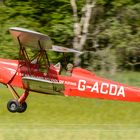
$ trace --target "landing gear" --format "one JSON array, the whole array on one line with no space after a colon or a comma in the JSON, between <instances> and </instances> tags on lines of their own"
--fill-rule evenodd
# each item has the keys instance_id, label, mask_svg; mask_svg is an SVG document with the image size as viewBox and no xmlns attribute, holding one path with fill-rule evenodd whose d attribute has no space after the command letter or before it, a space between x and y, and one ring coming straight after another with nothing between
<instances>
[{"instance_id":1,"label":"landing gear","mask_svg":"<svg viewBox=\"0 0 140 140\"><path fill-rule=\"evenodd\" d=\"M26 111L27 107L27 106L26 102L25 102L21 104L16 100L10 100L7 104L7 108L10 112L15 113L16 112L21 113Z\"/></svg>"},{"instance_id":2,"label":"landing gear","mask_svg":"<svg viewBox=\"0 0 140 140\"><path fill-rule=\"evenodd\" d=\"M27 105L25 101L24 103L22 103L19 107L18 111L16 112L21 113L22 113L26 111L27 107Z\"/></svg>"},{"instance_id":3,"label":"landing gear","mask_svg":"<svg viewBox=\"0 0 140 140\"><path fill-rule=\"evenodd\" d=\"M19 105L19 102L16 100L10 100L7 104L7 109L11 112L13 113L18 111L20 103Z\"/></svg>"},{"instance_id":4,"label":"landing gear","mask_svg":"<svg viewBox=\"0 0 140 140\"><path fill-rule=\"evenodd\" d=\"M9 101L7 104L7 108L10 112L15 113L15 112L22 113L26 111L27 107L27 105L25 101L28 96L29 93L28 90L25 90L25 91L20 97L15 90L11 85L7 84L8 89L10 90L14 98L14 99Z\"/></svg>"}]
</instances>

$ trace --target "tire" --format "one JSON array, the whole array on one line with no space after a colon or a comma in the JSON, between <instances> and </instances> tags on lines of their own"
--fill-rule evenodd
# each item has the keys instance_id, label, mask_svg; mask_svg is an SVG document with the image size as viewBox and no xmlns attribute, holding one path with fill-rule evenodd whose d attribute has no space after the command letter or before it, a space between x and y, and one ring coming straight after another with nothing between
<instances>
[{"instance_id":1,"label":"tire","mask_svg":"<svg viewBox=\"0 0 140 140\"><path fill-rule=\"evenodd\" d=\"M22 113L26 111L27 107L27 103L25 102L21 104L20 105L17 111L18 113Z\"/></svg>"},{"instance_id":2,"label":"tire","mask_svg":"<svg viewBox=\"0 0 140 140\"><path fill-rule=\"evenodd\" d=\"M16 100L10 100L7 104L7 108L10 112L14 113L18 111L20 105L18 101Z\"/></svg>"}]
</instances>

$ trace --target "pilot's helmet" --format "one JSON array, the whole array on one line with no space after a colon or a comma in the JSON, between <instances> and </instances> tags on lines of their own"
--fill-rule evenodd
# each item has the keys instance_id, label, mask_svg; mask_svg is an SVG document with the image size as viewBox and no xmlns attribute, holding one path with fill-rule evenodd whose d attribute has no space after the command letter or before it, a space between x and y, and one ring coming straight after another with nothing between
<instances>
[{"instance_id":1,"label":"pilot's helmet","mask_svg":"<svg viewBox=\"0 0 140 140\"><path fill-rule=\"evenodd\" d=\"M72 70L73 66L73 64L69 63L67 66L67 70Z\"/></svg>"}]
</instances>

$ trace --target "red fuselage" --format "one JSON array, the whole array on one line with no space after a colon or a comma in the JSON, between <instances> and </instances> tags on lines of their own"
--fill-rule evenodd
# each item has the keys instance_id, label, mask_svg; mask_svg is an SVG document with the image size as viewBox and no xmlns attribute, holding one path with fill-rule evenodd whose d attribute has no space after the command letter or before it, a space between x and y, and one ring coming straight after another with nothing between
<instances>
[{"instance_id":1,"label":"red fuselage","mask_svg":"<svg viewBox=\"0 0 140 140\"><path fill-rule=\"evenodd\" d=\"M92 98L110 99L115 100L120 100L129 101L140 102L140 89L132 87L112 81L99 77L92 73L84 69L80 68L73 68L72 72L73 73L69 76L60 75L52 64L49 68L48 73L46 73L40 72L35 64L28 64L28 67L25 62L17 60L0 59L0 83L7 84L17 87L25 89L26 88L23 82L22 78L26 76L44 80L48 80L52 81L57 82L64 85L64 90L62 91L64 96L76 96ZM39 91L37 90L37 92L41 92Z\"/></svg>"}]
</instances>

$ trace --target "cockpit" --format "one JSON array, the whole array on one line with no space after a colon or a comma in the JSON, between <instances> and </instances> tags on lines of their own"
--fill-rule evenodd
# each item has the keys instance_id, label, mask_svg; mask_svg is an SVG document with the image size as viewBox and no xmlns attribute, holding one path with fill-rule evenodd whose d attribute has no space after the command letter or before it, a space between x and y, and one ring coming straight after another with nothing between
<instances>
[{"instance_id":1,"label":"cockpit","mask_svg":"<svg viewBox=\"0 0 140 140\"><path fill-rule=\"evenodd\" d=\"M22 28L12 27L14 28L10 28L10 31L12 35L18 43L20 48L19 51L19 57L20 61L23 61L29 70L29 72L32 68L36 68L34 69L39 72L47 73L52 70L52 71L56 71L57 74L63 74L62 64L59 62L55 64L51 64L49 59L48 56L48 52L50 51L63 53L64 58L65 57L65 53L80 53L80 54L82 53L76 50L59 46L55 45L52 45L52 43L50 37L44 34L37 32L29 30ZM70 63L68 65L65 58L64 60L65 62L64 70L65 68L66 72L65 73L70 76L72 72L74 65Z\"/></svg>"}]
</instances>

